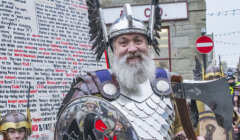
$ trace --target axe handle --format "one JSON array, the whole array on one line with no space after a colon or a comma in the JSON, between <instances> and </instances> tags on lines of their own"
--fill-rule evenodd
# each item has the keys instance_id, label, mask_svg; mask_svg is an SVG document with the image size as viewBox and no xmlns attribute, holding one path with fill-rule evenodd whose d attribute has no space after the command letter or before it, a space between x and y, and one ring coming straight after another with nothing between
<instances>
[{"instance_id":1,"label":"axe handle","mask_svg":"<svg viewBox=\"0 0 240 140\"><path fill-rule=\"evenodd\" d=\"M185 99L181 99L175 98L178 112L181 122L183 129L188 139L189 140L197 140L197 137L194 131L194 130L190 117L187 104Z\"/></svg>"}]
</instances>

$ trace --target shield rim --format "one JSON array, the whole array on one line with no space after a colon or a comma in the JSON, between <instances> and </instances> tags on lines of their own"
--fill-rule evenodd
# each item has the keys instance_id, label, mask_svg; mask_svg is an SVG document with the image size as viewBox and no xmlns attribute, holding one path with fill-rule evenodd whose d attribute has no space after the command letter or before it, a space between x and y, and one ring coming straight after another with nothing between
<instances>
[{"instance_id":1,"label":"shield rim","mask_svg":"<svg viewBox=\"0 0 240 140\"><path fill-rule=\"evenodd\" d=\"M120 109L118 109L107 100L103 98L91 95L83 95L85 96L81 96L76 98L72 100L66 104L64 106L59 114L58 118L57 118L54 134L54 140L58 140L56 138L57 133L56 128L57 128L57 124L58 124L60 119L59 119L61 116L63 112L64 112L68 105L77 100L81 98L87 98L85 97L90 98L88 97L99 99L104 101L111 105L111 107L112 107L118 111L121 115L125 117L127 121L135 132L137 134L135 129L134 128L131 123L121 111L118 110Z\"/></svg>"}]
</instances>

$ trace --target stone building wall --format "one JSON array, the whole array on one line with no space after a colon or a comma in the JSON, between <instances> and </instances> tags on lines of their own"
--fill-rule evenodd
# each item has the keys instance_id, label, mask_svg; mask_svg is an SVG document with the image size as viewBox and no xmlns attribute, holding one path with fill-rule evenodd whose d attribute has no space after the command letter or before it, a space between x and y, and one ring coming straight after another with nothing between
<instances>
[{"instance_id":1,"label":"stone building wall","mask_svg":"<svg viewBox=\"0 0 240 140\"><path fill-rule=\"evenodd\" d=\"M206 7L205 0L187 0L188 12L188 19L179 20L165 21L162 22L162 26L169 27L170 33L171 56L172 64L171 63L172 71L175 72L182 74L183 78L186 79L193 79L193 70L195 67L195 56L197 56L200 60L201 62L203 59L203 55L197 52L195 48L195 43L198 37L202 36L201 29L206 27ZM123 4L128 3L132 5L150 4L150 0L125 0L121 1L117 0L103 0L101 1L100 1L102 6L106 8L107 7L112 7L123 6ZM178 2L182 2L182 0L159 0L159 3ZM112 56L110 52L110 57Z\"/></svg>"}]
</instances>

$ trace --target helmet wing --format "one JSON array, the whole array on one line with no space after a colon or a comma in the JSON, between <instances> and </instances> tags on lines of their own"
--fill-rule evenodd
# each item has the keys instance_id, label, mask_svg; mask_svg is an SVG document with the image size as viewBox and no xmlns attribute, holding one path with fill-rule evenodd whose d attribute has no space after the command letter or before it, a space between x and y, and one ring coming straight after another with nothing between
<instances>
[{"instance_id":1,"label":"helmet wing","mask_svg":"<svg viewBox=\"0 0 240 140\"><path fill-rule=\"evenodd\" d=\"M97 0L88 0L86 1L88 8L88 15L90 31L89 30L90 36L90 42L92 42L92 50L95 50L96 59L99 60L100 60L101 57L105 49L106 50L108 49L109 43L108 39L106 26L105 24L103 15L102 10L100 7L99 1Z\"/></svg>"}]
</instances>

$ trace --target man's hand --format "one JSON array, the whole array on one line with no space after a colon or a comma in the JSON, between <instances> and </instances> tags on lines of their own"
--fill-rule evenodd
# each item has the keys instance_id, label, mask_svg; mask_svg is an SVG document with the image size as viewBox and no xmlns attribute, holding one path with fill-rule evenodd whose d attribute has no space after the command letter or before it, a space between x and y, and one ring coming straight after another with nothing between
<instances>
[{"instance_id":1,"label":"man's hand","mask_svg":"<svg viewBox=\"0 0 240 140\"><path fill-rule=\"evenodd\" d=\"M177 135L179 136L175 136L175 137L171 139L174 140L185 140L183 139L188 140L184 135ZM202 136L198 136L197 139L198 140L207 140Z\"/></svg>"},{"instance_id":2,"label":"man's hand","mask_svg":"<svg viewBox=\"0 0 240 140\"><path fill-rule=\"evenodd\" d=\"M206 139L202 136L198 136L197 139L198 140L204 140Z\"/></svg>"},{"instance_id":3,"label":"man's hand","mask_svg":"<svg viewBox=\"0 0 240 140\"><path fill-rule=\"evenodd\" d=\"M207 140L202 136L198 136L197 139L198 140ZM188 140L187 138L186 140Z\"/></svg>"},{"instance_id":4,"label":"man's hand","mask_svg":"<svg viewBox=\"0 0 240 140\"><path fill-rule=\"evenodd\" d=\"M240 133L239 132L238 128L234 128L234 133L236 134Z\"/></svg>"},{"instance_id":5,"label":"man's hand","mask_svg":"<svg viewBox=\"0 0 240 140\"><path fill-rule=\"evenodd\" d=\"M238 107L234 107L234 111L237 112L238 111Z\"/></svg>"},{"instance_id":6,"label":"man's hand","mask_svg":"<svg viewBox=\"0 0 240 140\"><path fill-rule=\"evenodd\" d=\"M206 139L202 136L198 136L197 139L198 140L204 140Z\"/></svg>"}]
</instances>

